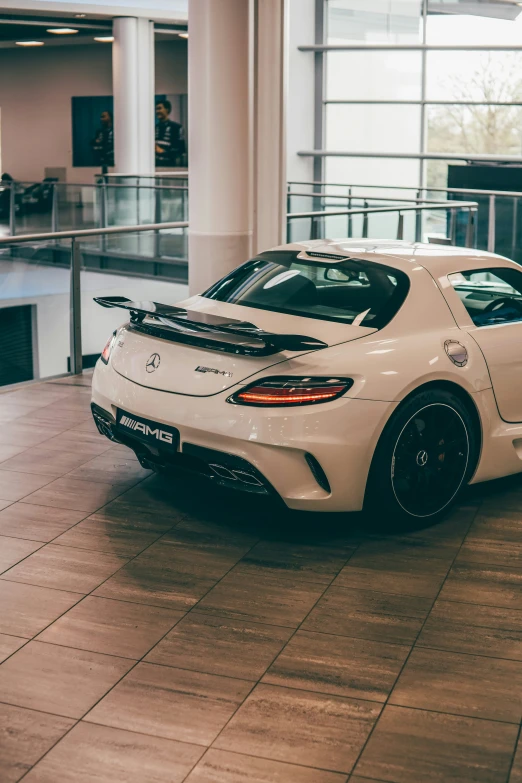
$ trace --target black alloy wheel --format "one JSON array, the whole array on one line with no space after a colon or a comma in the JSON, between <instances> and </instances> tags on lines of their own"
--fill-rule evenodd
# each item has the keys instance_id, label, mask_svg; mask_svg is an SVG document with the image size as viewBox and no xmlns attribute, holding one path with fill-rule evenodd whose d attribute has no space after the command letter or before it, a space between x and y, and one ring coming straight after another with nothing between
<instances>
[{"instance_id":1,"label":"black alloy wheel","mask_svg":"<svg viewBox=\"0 0 522 783\"><path fill-rule=\"evenodd\" d=\"M375 452L368 483L366 508L370 508L379 525L389 527L391 522L404 522L416 526L434 522L444 514L455 501L461 488L467 484L475 467L478 450L478 435L470 412L458 396L444 390L428 390L412 397L394 413L385 429Z\"/></svg>"}]
</instances>

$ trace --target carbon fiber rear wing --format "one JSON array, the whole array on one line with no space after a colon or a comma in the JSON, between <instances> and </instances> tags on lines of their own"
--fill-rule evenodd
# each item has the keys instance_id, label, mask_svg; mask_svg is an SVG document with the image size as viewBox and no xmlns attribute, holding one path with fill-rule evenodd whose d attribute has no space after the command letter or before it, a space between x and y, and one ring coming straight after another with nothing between
<instances>
[{"instance_id":1,"label":"carbon fiber rear wing","mask_svg":"<svg viewBox=\"0 0 522 783\"><path fill-rule=\"evenodd\" d=\"M327 344L315 338L301 335L272 333L263 330L251 323L200 312L149 301L138 302L118 296L97 297L93 300L103 307L124 309L130 312L130 322L133 329L159 338L213 350L237 354L257 356L266 356L282 351L307 351L327 348Z\"/></svg>"}]
</instances>

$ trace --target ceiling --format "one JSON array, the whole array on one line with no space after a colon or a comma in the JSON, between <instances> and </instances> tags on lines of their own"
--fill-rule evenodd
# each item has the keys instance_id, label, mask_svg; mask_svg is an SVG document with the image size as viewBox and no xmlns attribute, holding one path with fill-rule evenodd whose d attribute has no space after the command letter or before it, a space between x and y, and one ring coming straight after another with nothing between
<instances>
[{"instance_id":1,"label":"ceiling","mask_svg":"<svg viewBox=\"0 0 522 783\"><path fill-rule=\"evenodd\" d=\"M48 14L44 17L36 16L26 13L17 13L16 15L6 14L0 14L0 48L23 48L18 46L16 42L33 41L42 41L45 46L54 46L96 44L95 37L112 35L112 18L105 16L88 14L83 18L78 18L74 15L63 15ZM156 24L156 40L184 41L178 36L178 32L186 32L188 26L179 24ZM69 27L79 31L74 34L55 34L47 32L49 28Z\"/></svg>"}]
</instances>

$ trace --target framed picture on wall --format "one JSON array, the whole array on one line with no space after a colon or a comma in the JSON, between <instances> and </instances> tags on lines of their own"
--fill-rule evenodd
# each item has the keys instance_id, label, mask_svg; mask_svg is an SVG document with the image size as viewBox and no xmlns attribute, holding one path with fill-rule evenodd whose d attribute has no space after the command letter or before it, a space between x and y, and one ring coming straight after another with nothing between
<instances>
[{"instance_id":1,"label":"framed picture on wall","mask_svg":"<svg viewBox=\"0 0 522 783\"><path fill-rule=\"evenodd\" d=\"M72 132L72 167L113 167L114 161L113 96L84 96L72 97L71 102ZM174 94L170 95L158 94L155 98L155 151L156 167L172 168L186 165L187 150L186 146L187 128L187 95Z\"/></svg>"}]
</instances>

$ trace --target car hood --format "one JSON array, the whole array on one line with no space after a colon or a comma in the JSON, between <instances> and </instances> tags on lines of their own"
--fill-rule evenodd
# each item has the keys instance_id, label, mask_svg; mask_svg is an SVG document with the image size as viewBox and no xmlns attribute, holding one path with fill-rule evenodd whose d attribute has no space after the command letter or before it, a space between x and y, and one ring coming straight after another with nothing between
<instances>
[{"instance_id":1,"label":"car hood","mask_svg":"<svg viewBox=\"0 0 522 783\"><path fill-rule=\"evenodd\" d=\"M220 393L246 381L250 376L272 368L277 375L277 365L288 360L314 351L283 351L267 356L248 356L214 350L204 347L191 346L141 333L128 326L120 328L110 361L114 370L127 379L142 386L156 390L193 396L209 396ZM278 334L298 334L316 338L330 346L358 339L373 333L375 329L295 316L237 305L197 296L176 305L191 310L249 322L264 330Z\"/></svg>"}]
</instances>

